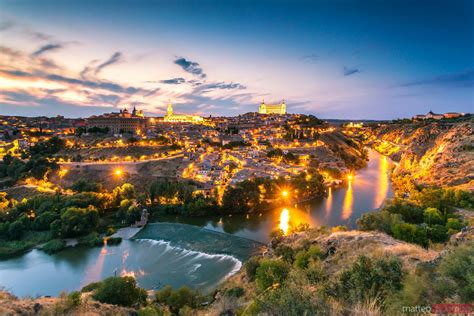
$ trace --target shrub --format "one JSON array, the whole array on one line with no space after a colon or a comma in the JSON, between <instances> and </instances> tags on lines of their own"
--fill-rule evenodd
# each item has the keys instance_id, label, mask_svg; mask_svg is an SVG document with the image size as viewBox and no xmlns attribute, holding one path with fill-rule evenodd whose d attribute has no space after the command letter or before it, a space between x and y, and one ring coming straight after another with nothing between
<instances>
[{"instance_id":1,"label":"shrub","mask_svg":"<svg viewBox=\"0 0 474 316\"><path fill-rule=\"evenodd\" d=\"M292 263L294 260L294 250L289 246L282 244L281 244L277 246L274 252L276 256L281 257L287 262Z\"/></svg>"},{"instance_id":2,"label":"shrub","mask_svg":"<svg viewBox=\"0 0 474 316\"><path fill-rule=\"evenodd\" d=\"M304 288L298 285L291 284L288 286L281 287L275 290L268 291L261 299L255 300L252 307L253 309L249 315L257 315L257 314L294 316L305 315L325 315L330 314L326 304L317 298L318 297Z\"/></svg>"},{"instance_id":3,"label":"shrub","mask_svg":"<svg viewBox=\"0 0 474 316\"><path fill-rule=\"evenodd\" d=\"M100 287L101 283L102 282L93 282L83 287L81 290L82 293L89 292L91 292Z\"/></svg>"},{"instance_id":4,"label":"shrub","mask_svg":"<svg viewBox=\"0 0 474 316\"><path fill-rule=\"evenodd\" d=\"M331 232L341 232L348 231L348 230L347 226L341 225L337 226L336 226L331 229Z\"/></svg>"},{"instance_id":5,"label":"shrub","mask_svg":"<svg viewBox=\"0 0 474 316\"><path fill-rule=\"evenodd\" d=\"M81 305L81 293L77 291L72 291L67 297L67 305L70 307L76 307Z\"/></svg>"},{"instance_id":6,"label":"shrub","mask_svg":"<svg viewBox=\"0 0 474 316\"><path fill-rule=\"evenodd\" d=\"M443 217L441 213L438 209L432 207L428 207L430 208L425 209L423 213L424 222L428 224L429 225L439 224L443 224L444 222Z\"/></svg>"},{"instance_id":7,"label":"shrub","mask_svg":"<svg viewBox=\"0 0 474 316\"><path fill-rule=\"evenodd\" d=\"M307 251L301 251L296 255L294 265L298 268L303 269L307 268L310 262L321 259L323 256L323 254L320 248L316 245L312 245Z\"/></svg>"},{"instance_id":8,"label":"shrub","mask_svg":"<svg viewBox=\"0 0 474 316\"><path fill-rule=\"evenodd\" d=\"M90 233L90 234L80 238L79 240L79 244L82 245L90 247L100 247L104 245L104 240L96 233Z\"/></svg>"},{"instance_id":9,"label":"shrub","mask_svg":"<svg viewBox=\"0 0 474 316\"><path fill-rule=\"evenodd\" d=\"M0 240L0 259L5 259L10 258L13 256L22 254L26 252L31 249L34 245L32 242L28 241L4 241Z\"/></svg>"},{"instance_id":10,"label":"shrub","mask_svg":"<svg viewBox=\"0 0 474 316\"><path fill-rule=\"evenodd\" d=\"M254 281L255 279L256 274L257 270L260 265L260 259L256 257L252 257L246 262L244 266L247 278L251 281Z\"/></svg>"},{"instance_id":11,"label":"shrub","mask_svg":"<svg viewBox=\"0 0 474 316\"><path fill-rule=\"evenodd\" d=\"M466 224L462 221L458 219L454 218L448 218L446 225L446 228L452 233L460 231L465 225Z\"/></svg>"},{"instance_id":12,"label":"shrub","mask_svg":"<svg viewBox=\"0 0 474 316\"><path fill-rule=\"evenodd\" d=\"M66 248L66 243L64 240L60 239L54 239L49 241L45 244L43 246L41 249L48 254L52 254L60 251Z\"/></svg>"},{"instance_id":13,"label":"shrub","mask_svg":"<svg viewBox=\"0 0 474 316\"><path fill-rule=\"evenodd\" d=\"M243 296L245 291L244 290L242 287L237 286L226 290L225 293L226 296L233 297L238 297L236 298Z\"/></svg>"},{"instance_id":14,"label":"shrub","mask_svg":"<svg viewBox=\"0 0 474 316\"><path fill-rule=\"evenodd\" d=\"M174 313L178 313L182 308L186 306L195 308L198 307L203 300L203 297L196 291L194 291L185 286L182 287L175 291L173 290L171 286L167 286L160 290L155 293L155 298L156 302L169 306Z\"/></svg>"},{"instance_id":15,"label":"shrub","mask_svg":"<svg viewBox=\"0 0 474 316\"><path fill-rule=\"evenodd\" d=\"M263 259L260 264L256 271L255 279L257 288L261 291L263 291L272 286L277 284L281 284L287 277L290 269L289 265L283 261L278 259L274 260L270 259Z\"/></svg>"},{"instance_id":16,"label":"shrub","mask_svg":"<svg viewBox=\"0 0 474 316\"><path fill-rule=\"evenodd\" d=\"M402 282L404 274L401 260L395 257L391 258L373 259L364 256L360 256L354 264L348 269L342 272L338 279L335 289L334 296L350 305L368 302L380 299L383 305L386 297L398 291L402 288Z\"/></svg>"},{"instance_id":17,"label":"shrub","mask_svg":"<svg viewBox=\"0 0 474 316\"><path fill-rule=\"evenodd\" d=\"M122 242L122 238L120 237L109 237L105 240L107 241L107 245L117 245L121 243Z\"/></svg>"},{"instance_id":18,"label":"shrub","mask_svg":"<svg viewBox=\"0 0 474 316\"><path fill-rule=\"evenodd\" d=\"M425 227L418 225L407 223L397 223L392 226L392 231L394 238L408 242L417 244L421 245L425 247L428 245L427 231Z\"/></svg>"},{"instance_id":19,"label":"shrub","mask_svg":"<svg viewBox=\"0 0 474 316\"><path fill-rule=\"evenodd\" d=\"M440 279L436 282L436 286L441 295L445 297L455 298L459 295L460 302L467 303L474 301L474 241L470 241L456 248L451 252L443 256L437 271Z\"/></svg>"},{"instance_id":20,"label":"shrub","mask_svg":"<svg viewBox=\"0 0 474 316\"><path fill-rule=\"evenodd\" d=\"M327 275L324 266L321 261L317 260L319 261L314 261L310 262L306 270L305 269L306 276L309 282L313 284L318 284L326 280L327 279Z\"/></svg>"},{"instance_id":21,"label":"shrub","mask_svg":"<svg viewBox=\"0 0 474 316\"><path fill-rule=\"evenodd\" d=\"M94 291L93 298L99 302L125 306L140 305L146 302L147 294L145 290L138 287L134 278L130 277L109 277L100 283L100 286Z\"/></svg>"}]
</instances>

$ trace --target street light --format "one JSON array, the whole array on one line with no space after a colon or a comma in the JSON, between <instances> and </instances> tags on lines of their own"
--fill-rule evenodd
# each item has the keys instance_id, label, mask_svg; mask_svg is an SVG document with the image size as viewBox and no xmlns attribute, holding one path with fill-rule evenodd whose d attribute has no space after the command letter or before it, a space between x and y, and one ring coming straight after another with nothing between
<instances>
[{"instance_id":1,"label":"street light","mask_svg":"<svg viewBox=\"0 0 474 316\"><path fill-rule=\"evenodd\" d=\"M288 191L284 190L285 191L281 191L283 192L281 193L284 198L288 197L289 194Z\"/></svg>"},{"instance_id":2,"label":"street light","mask_svg":"<svg viewBox=\"0 0 474 316\"><path fill-rule=\"evenodd\" d=\"M114 172L114 175L118 177L122 176L123 172L122 169L118 168L116 168Z\"/></svg>"}]
</instances>

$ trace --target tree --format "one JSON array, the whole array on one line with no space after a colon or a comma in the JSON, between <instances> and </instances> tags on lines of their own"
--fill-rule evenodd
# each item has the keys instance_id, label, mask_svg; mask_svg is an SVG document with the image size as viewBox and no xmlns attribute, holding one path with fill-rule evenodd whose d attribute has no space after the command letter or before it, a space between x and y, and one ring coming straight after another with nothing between
<instances>
[{"instance_id":1,"label":"tree","mask_svg":"<svg viewBox=\"0 0 474 316\"><path fill-rule=\"evenodd\" d=\"M100 286L95 290L92 297L99 302L117 305L126 306L140 305L146 303L147 294L145 290L138 287L134 278L132 277L110 277L101 282Z\"/></svg>"},{"instance_id":2,"label":"tree","mask_svg":"<svg viewBox=\"0 0 474 316\"><path fill-rule=\"evenodd\" d=\"M441 213L438 209L431 207L426 208L423 213L424 222L425 222L429 225L439 224L443 224L444 222L443 217Z\"/></svg>"},{"instance_id":3,"label":"tree","mask_svg":"<svg viewBox=\"0 0 474 316\"><path fill-rule=\"evenodd\" d=\"M97 209L93 206L89 206L88 208L83 208L71 207L67 208L61 216L61 225L60 232L63 237L73 237L86 234L92 231L96 226L99 218Z\"/></svg>"}]
</instances>

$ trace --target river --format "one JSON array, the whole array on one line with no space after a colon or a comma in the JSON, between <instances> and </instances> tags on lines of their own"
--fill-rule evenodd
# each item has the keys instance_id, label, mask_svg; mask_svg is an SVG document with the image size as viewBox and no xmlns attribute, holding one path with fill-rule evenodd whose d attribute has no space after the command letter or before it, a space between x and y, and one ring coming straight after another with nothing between
<instances>
[{"instance_id":1,"label":"river","mask_svg":"<svg viewBox=\"0 0 474 316\"><path fill-rule=\"evenodd\" d=\"M130 275L135 277L139 285L147 289L156 289L166 284L176 287L187 285L205 292L209 292L227 277L240 269L242 263L253 253L257 252L260 244L255 242L267 243L270 232L276 228L280 228L287 233L299 223L308 223L312 226L328 226L345 225L355 228L355 221L362 213L379 208L385 198L393 196L389 175L392 163L386 158L370 150L368 166L359 170L347 186L330 190L328 196L304 205L294 205L259 214L236 216L197 218L187 218L175 217L166 219L167 223L150 224L140 232L135 240L124 240L119 246L105 246L101 248L88 248L78 247L65 250L50 256L38 250L33 250L21 256L5 260L0 260L0 286L19 296L58 295L62 290L71 291L76 290L89 283L114 275Z\"/></svg>"},{"instance_id":2,"label":"river","mask_svg":"<svg viewBox=\"0 0 474 316\"><path fill-rule=\"evenodd\" d=\"M164 220L200 226L208 229L226 233L266 243L269 241L269 235L272 230L279 228L288 233L292 228L301 223L308 223L311 227L344 225L350 228L356 228L356 220L364 213L378 209L386 198L394 197L390 179L390 172L393 165L390 159L379 154L375 151L369 149L369 160L367 166L357 171L347 185L336 189L330 187L327 197L322 197L304 205L293 205L279 208L269 212L245 215L234 215L221 217L189 218L177 216L165 218Z\"/></svg>"}]
</instances>

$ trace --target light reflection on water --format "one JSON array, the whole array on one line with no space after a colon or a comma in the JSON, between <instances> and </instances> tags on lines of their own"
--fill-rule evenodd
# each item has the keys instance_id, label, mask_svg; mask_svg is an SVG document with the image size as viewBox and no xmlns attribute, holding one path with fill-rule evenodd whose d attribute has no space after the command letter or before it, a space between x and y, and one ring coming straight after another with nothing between
<instances>
[{"instance_id":1,"label":"light reflection on water","mask_svg":"<svg viewBox=\"0 0 474 316\"><path fill-rule=\"evenodd\" d=\"M287 235L289 230L289 220L290 214L289 216L289 211L287 208L283 208L280 214L279 228L283 231L284 234Z\"/></svg>"},{"instance_id":2,"label":"light reflection on water","mask_svg":"<svg viewBox=\"0 0 474 316\"><path fill-rule=\"evenodd\" d=\"M240 215L235 214L231 217L211 217L199 218L171 217L163 218L162 221L177 221L195 225L263 242L268 242L270 232L275 229L280 229L289 233L291 229L302 223L307 223L313 227L324 225L331 227L341 225L345 225L351 228L356 228L356 220L364 213L379 207L385 199L393 196L390 180L390 170L393 163L388 159L373 151L369 151L369 161L367 167L356 171L351 181L343 187L328 189L327 196L305 204L300 204L296 207L285 206L260 214L253 213ZM289 212L287 217L285 209Z\"/></svg>"},{"instance_id":3,"label":"light reflection on water","mask_svg":"<svg viewBox=\"0 0 474 316\"><path fill-rule=\"evenodd\" d=\"M343 220L347 220L351 215L353 211L353 193L352 186L353 178L352 178L348 180L348 182L347 189L345 193L341 218Z\"/></svg>"},{"instance_id":4,"label":"light reflection on water","mask_svg":"<svg viewBox=\"0 0 474 316\"><path fill-rule=\"evenodd\" d=\"M376 195L374 199L374 202L373 207L375 208L379 208L382 204L384 200L387 195L389 188L389 163L387 157L383 156L380 160L379 164L378 183L378 188L376 191Z\"/></svg>"}]
</instances>

